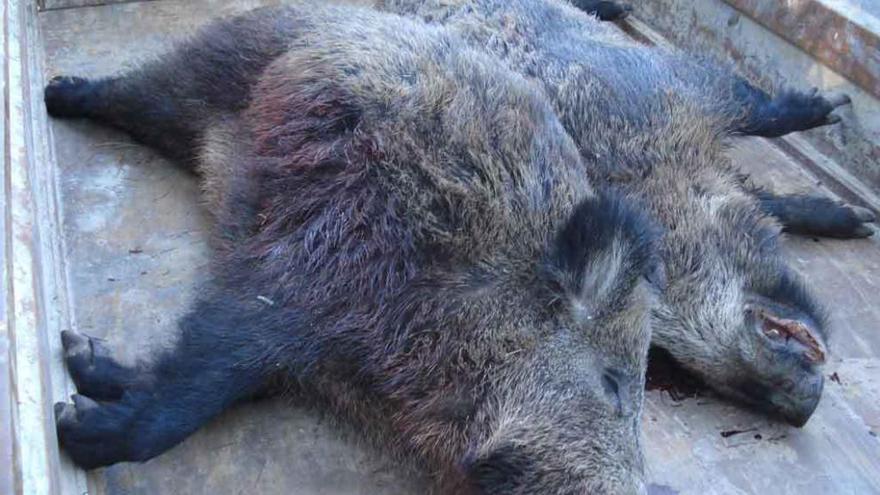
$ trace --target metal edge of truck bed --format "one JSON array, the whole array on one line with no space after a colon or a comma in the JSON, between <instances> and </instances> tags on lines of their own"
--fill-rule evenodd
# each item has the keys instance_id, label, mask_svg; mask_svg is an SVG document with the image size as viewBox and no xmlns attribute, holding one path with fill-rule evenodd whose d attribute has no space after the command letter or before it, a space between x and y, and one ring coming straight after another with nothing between
<instances>
[{"instance_id":1,"label":"metal edge of truck bed","mask_svg":"<svg viewBox=\"0 0 880 495\"><path fill-rule=\"evenodd\" d=\"M0 330L0 440L0 492L34 495L85 492L85 476L60 458L54 428L53 402L72 389L57 357L60 349L59 330L69 326L70 316L66 287L55 162L52 152L47 117L42 106L42 78L40 40L36 19L36 3L32 0L3 0L3 89L2 108L3 188L0 198L3 209L4 244L0 251L3 299L0 306L4 322Z\"/></svg>"}]
</instances>

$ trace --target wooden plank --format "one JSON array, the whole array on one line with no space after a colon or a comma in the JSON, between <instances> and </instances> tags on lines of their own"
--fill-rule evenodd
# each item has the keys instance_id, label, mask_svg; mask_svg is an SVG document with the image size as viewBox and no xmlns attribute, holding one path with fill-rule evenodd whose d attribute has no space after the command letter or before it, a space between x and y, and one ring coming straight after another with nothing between
<instances>
[{"instance_id":1,"label":"wooden plank","mask_svg":"<svg viewBox=\"0 0 880 495\"><path fill-rule=\"evenodd\" d=\"M649 392L643 415L644 430L651 478L654 484L667 489L658 493L728 495L772 493L778 495L863 494L880 492L878 425L877 400L880 396L876 382L880 361L873 359L849 360L833 364L829 371L839 375L841 383L829 382L817 411L805 428L799 429L769 421L763 416L752 414L710 397L675 402L664 392Z\"/></svg>"}]
</instances>

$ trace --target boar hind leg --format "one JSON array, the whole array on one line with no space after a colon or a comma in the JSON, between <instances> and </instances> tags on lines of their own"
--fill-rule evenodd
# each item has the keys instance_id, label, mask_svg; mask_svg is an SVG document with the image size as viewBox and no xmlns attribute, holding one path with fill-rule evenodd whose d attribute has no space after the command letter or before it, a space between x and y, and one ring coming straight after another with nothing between
<instances>
[{"instance_id":1,"label":"boar hind leg","mask_svg":"<svg viewBox=\"0 0 880 495\"><path fill-rule=\"evenodd\" d=\"M876 220L874 213L867 209L838 202L826 197L806 195L785 195L779 196L761 191L758 195L764 211L777 218L781 223L785 231L797 234L839 238L862 238L872 236L873 230L868 224Z\"/></svg>"},{"instance_id":2,"label":"boar hind leg","mask_svg":"<svg viewBox=\"0 0 880 495\"><path fill-rule=\"evenodd\" d=\"M67 363L79 390L72 404L60 403L56 405L56 428L61 446L79 466L89 469L124 461L145 461L173 447L205 423L233 404L265 392L267 384L281 369L283 343L271 329L282 321L287 332L295 323L294 318L256 300L252 304L232 299L227 295L214 297L212 301L199 303L194 311L180 321L181 335L174 348L160 355L151 365L136 369L123 367L94 348L95 341L73 334L65 335Z\"/></svg>"},{"instance_id":3,"label":"boar hind leg","mask_svg":"<svg viewBox=\"0 0 880 495\"><path fill-rule=\"evenodd\" d=\"M745 108L745 115L736 131L742 134L766 137L778 137L794 132L807 130L840 122L840 117L832 113L836 108L851 103L850 97L843 95L832 96L820 94L816 88L808 92L786 91L773 98L743 80L738 80L735 84L734 94L737 104ZM743 113L739 109L736 113Z\"/></svg>"},{"instance_id":4,"label":"boar hind leg","mask_svg":"<svg viewBox=\"0 0 880 495\"><path fill-rule=\"evenodd\" d=\"M61 118L86 118L123 130L139 141L188 166L192 166L198 158L198 143L206 129L218 116L239 112L248 104L251 87L267 65L284 51L296 30L290 13L283 10L261 9L241 17L213 23L191 40L178 46L174 51L122 76L91 80L77 77L62 76L53 78L44 90L45 104L50 115Z\"/></svg>"},{"instance_id":5,"label":"boar hind leg","mask_svg":"<svg viewBox=\"0 0 880 495\"><path fill-rule=\"evenodd\" d=\"M617 2L600 0L572 0L571 3L576 7L586 12L591 15L597 16L601 21L612 21L625 18L633 9L629 5L621 4Z\"/></svg>"}]
</instances>

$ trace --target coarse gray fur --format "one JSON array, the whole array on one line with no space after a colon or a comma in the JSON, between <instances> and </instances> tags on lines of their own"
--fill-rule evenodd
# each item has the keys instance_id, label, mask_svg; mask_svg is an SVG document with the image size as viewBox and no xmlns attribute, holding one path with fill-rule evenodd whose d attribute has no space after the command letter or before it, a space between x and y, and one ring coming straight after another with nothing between
<instances>
[{"instance_id":1,"label":"coarse gray fur","mask_svg":"<svg viewBox=\"0 0 880 495\"><path fill-rule=\"evenodd\" d=\"M732 73L686 54L638 44L609 23L600 22L561 0L379 0L377 7L446 26L475 46L494 54L545 90L580 151L592 181L617 189L646 206L666 229L661 251L668 284L654 316L654 343L722 394L760 408L800 426L806 422L818 404L823 382L821 369L826 353L827 329L824 314L783 259L777 239L780 227L746 186L726 156L728 137L751 127L769 129L763 120L770 110L793 115L804 109L802 104L787 107L780 103L805 96L795 92L771 101ZM791 129L776 129L788 132L804 122L794 118Z\"/></svg>"}]
</instances>

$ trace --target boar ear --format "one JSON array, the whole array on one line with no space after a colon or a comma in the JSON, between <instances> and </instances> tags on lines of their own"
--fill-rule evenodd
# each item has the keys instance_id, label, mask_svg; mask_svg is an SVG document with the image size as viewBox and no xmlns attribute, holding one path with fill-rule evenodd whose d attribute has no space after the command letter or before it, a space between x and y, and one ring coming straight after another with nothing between
<instances>
[{"instance_id":1,"label":"boar ear","mask_svg":"<svg viewBox=\"0 0 880 495\"><path fill-rule=\"evenodd\" d=\"M655 277L660 271L655 251L655 242L658 230L639 205L613 191L608 191L582 201L574 210L564 226L557 234L550 258L550 272L557 288L568 298L575 308L590 312L607 305L614 296L630 290L640 277Z\"/></svg>"},{"instance_id":2,"label":"boar ear","mask_svg":"<svg viewBox=\"0 0 880 495\"><path fill-rule=\"evenodd\" d=\"M827 351L821 335L817 331L816 324L808 318L798 317L787 312L775 311L772 306L762 305L747 305L746 311L751 317L757 331L770 341L785 345L808 363L817 365L825 363Z\"/></svg>"},{"instance_id":3,"label":"boar ear","mask_svg":"<svg viewBox=\"0 0 880 495\"><path fill-rule=\"evenodd\" d=\"M486 454L467 462L465 467L470 488L473 493L481 495L498 495L515 493L525 477L533 467L534 462L530 454L521 447L508 444L496 447Z\"/></svg>"}]
</instances>

